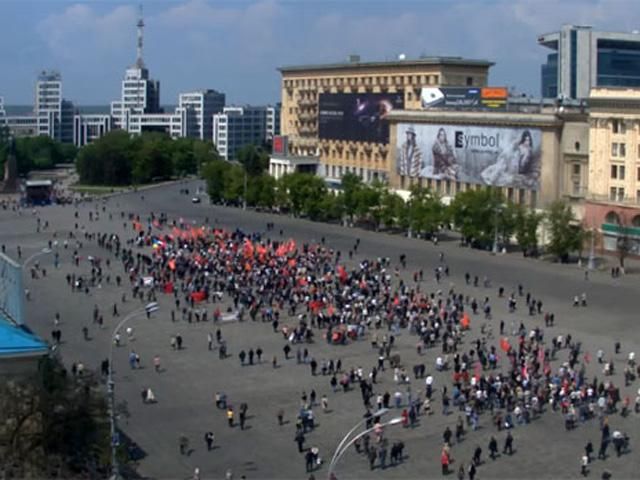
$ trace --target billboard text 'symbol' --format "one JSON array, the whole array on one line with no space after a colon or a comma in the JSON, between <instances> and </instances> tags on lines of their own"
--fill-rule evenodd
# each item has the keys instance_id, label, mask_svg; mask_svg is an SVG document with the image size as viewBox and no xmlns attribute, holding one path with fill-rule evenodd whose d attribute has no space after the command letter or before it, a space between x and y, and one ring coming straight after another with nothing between
<instances>
[{"instance_id":1,"label":"billboard text 'symbol'","mask_svg":"<svg viewBox=\"0 0 640 480\"><path fill-rule=\"evenodd\" d=\"M403 93L391 93L387 94L379 93L326 93L319 96L319 127L318 131L320 139L355 141L382 143L389 143L389 127L386 117L389 112L395 109L402 109L404 105Z\"/></svg>"},{"instance_id":2,"label":"billboard text 'symbol'","mask_svg":"<svg viewBox=\"0 0 640 480\"><path fill-rule=\"evenodd\" d=\"M397 128L397 172L401 175L482 184L503 187L523 188L537 190L539 186L541 159L541 133L540 129L486 127L480 126L399 124Z\"/></svg>"}]
</instances>

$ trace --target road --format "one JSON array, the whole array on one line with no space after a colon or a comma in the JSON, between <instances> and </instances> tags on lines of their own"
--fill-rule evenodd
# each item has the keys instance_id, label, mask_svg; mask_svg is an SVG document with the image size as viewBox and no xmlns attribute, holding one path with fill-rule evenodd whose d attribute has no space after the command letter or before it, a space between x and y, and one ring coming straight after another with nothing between
<instances>
[{"instance_id":1,"label":"road","mask_svg":"<svg viewBox=\"0 0 640 480\"><path fill-rule=\"evenodd\" d=\"M12 212L0 210L0 242L11 256L21 244L24 258L46 245L56 231L62 265L54 270L51 256L40 259L48 271L47 278L26 281L34 298L27 306L29 325L48 340L56 311L62 315L62 357L67 364L80 361L95 369L108 354L111 331L119 319L111 317L111 306L117 302L121 315L140 307L140 302L120 302L123 290L107 283L89 294L71 293L65 282L66 273L88 272L87 256L108 257L93 241L83 241L81 267L72 266L70 250L63 250L61 239L78 223L89 232L117 232L131 238L130 224L120 219L120 211L139 213L144 220L150 211L199 223L208 218L210 225L264 232L267 222L275 222L275 236L303 241L324 240L345 255L359 237L362 242L352 264L361 258L389 257L395 263L402 252L410 265L401 273L407 280L413 271L424 269L426 290L455 288L480 300L489 295L494 306L494 327L501 318L531 327L543 324L541 317L507 313L506 302L496 300L497 287L501 285L510 293L520 283L556 315L556 327L546 330L546 336L572 333L594 357L599 347L612 357L614 341L622 341L623 352L614 357L620 371L628 351L640 351L640 334L636 326L636 299L640 289L634 276L613 280L605 273L595 273L585 282L583 271L574 266L557 265L513 255L495 255L459 247L455 242L442 242L437 247L420 240L238 209L191 203L191 195L179 194L179 188L195 189L196 182L112 196L97 221L88 221L89 203L78 208L78 220L73 207L45 207L36 211L50 228L37 234L35 217L28 211L19 216ZM230 323L221 326L232 356L224 361L207 349L206 333L215 331L210 323L171 322L172 297L160 296L161 311L152 317L132 320L136 339L115 350L116 401L126 403L130 415L120 417L120 426L147 454L138 467L141 474L154 478L189 478L197 466L203 478L222 478L229 468L236 478L305 478L304 461L294 444L295 418L303 391L329 395L330 413L316 412L318 428L307 437L307 446L317 446L327 462L343 435L363 414L359 392L332 393L328 377L310 375L308 365L283 360L283 335L273 333L270 325L259 322ZM566 433L560 415L549 413L530 425L514 429L516 453L479 466L478 478L579 478L579 457L588 438L598 447L597 423L590 422ZM400 466L370 472L366 460L352 452L347 453L337 468L338 478L440 478L439 456L443 429L454 425L458 414L444 417L438 413L422 420L416 429L391 428L388 437L405 441L407 458ZM342 359L343 366L370 369L378 356L366 340L344 347L330 346L319 340L308 348L315 359ZM213 393L224 390L233 404L249 403L248 429L228 428L224 411L214 408ZM467 464L477 443L487 452L488 437L496 431L483 416L480 430L470 433L465 441L452 447L456 470L460 461ZM425 362L431 371L437 353L436 349L418 357L415 337L402 332L396 346L406 366ZM598 478L605 467L615 473L614 478L634 478L636 465L626 456L593 463L591 478ZM241 367L237 355L239 350L261 347L267 361L250 367ZM630 418L611 417L612 427L629 431L633 443L639 438L638 417L632 414ZM441 251L452 274L438 286L432 276ZM464 273L491 278L492 288L466 286ZM389 370L380 376L376 392L398 390ZM159 399L156 405L142 405L139 392L149 385ZM188 457L178 454L178 435L188 435L193 451ZM126 358L133 348L142 358L143 369L131 371ZM105 313L105 329L92 325L91 314L95 304ZM184 337L186 349L177 352L170 349L169 338L178 333ZM587 292L589 307L572 308L572 296ZM203 436L209 429L216 435L215 449L207 453ZM160 355L164 371L156 373L152 367L152 356ZM279 428L276 413L282 407L289 423ZM451 383L447 374L436 375L436 387ZM602 375L594 361L588 366L589 376ZM475 339L480 319L473 318L470 339ZM82 340L82 326L89 327L91 341ZM118 262L112 263L111 275L123 274ZM633 399L639 382L623 391ZM414 393L424 388L420 381L411 381ZM281 367L273 370L270 361L275 354ZM326 463L315 474L317 479L326 475ZM611 379L618 385L623 383L620 373Z\"/></svg>"}]
</instances>

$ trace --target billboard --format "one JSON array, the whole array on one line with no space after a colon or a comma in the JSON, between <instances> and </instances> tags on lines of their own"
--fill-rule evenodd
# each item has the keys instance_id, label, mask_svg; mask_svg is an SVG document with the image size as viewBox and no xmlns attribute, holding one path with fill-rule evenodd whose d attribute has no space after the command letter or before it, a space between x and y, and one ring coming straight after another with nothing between
<instances>
[{"instance_id":1,"label":"billboard","mask_svg":"<svg viewBox=\"0 0 640 480\"><path fill-rule=\"evenodd\" d=\"M14 323L20 325L24 323L24 292L21 266L4 254L0 253L0 315Z\"/></svg>"},{"instance_id":2,"label":"billboard","mask_svg":"<svg viewBox=\"0 0 640 480\"><path fill-rule=\"evenodd\" d=\"M421 90L421 104L423 109L441 108L464 109L486 109L499 110L505 108L508 95L508 90L504 87L423 87Z\"/></svg>"},{"instance_id":3,"label":"billboard","mask_svg":"<svg viewBox=\"0 0 640 480\"><path fill-rule=\"evenodd\" d=\"M397 93L324 93L319 96L319 139L355 141L379 143L389 143L389 126L385 117L391 110L404 108L404 95L401 91Z\"/></svg>"},{"instance_id":4,"label":"billboard","mask_svg":"<svg viewBox=\"0 0 640 480\"><path fill-rule=\"evenodd\" d=\"M396 147L397 173L406 176L448 180L502 187L523 188L537 190L539 186L542 135L540 129L506 128L487 126L415 124L399 123L397 127L397 143Z\"/></svg>"}]
</instances>

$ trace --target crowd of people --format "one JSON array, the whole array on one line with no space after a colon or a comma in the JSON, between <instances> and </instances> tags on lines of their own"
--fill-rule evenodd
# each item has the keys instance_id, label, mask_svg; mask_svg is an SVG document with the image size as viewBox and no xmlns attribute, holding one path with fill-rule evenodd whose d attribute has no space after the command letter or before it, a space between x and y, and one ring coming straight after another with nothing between
<instances>
[{"instance_id":1,"label":"crowd of people","mask_svg":"<svg viewBox=\"0 0 640 480\"><path fill-rule=\"evenodd\" d=\"M386 257L352 259L361 242L357 239L347 258L324 241L300 244L275 233L271 224L265 233L253 233L196 225L183 219L170 220L166 214L151 214L146 218L122 211L118 214L127 233L93 232L81 227L65 239L64 248L70 250L72 263L79 267L83 243L94 242L105 251L106 261L90 256L88 274L70 273L66 277L70 290L85 293L106 283L123 289L121 301L155 301L161 295L172 296L171 321L218 325L215 335L207 334L208 350L219 349L221 359L226 358L228 346L219 326L227 322L266 322L282 337L285 361L294 349L297 364L309 365L309 375L322 377L332 392L360 390L367 428L373 430L355 443L355 450L366 458L372 470L403 462L404 441L391 439L374 412L389 408L400 409L403 427L415 429L421 416L434 414L434 403L440 400L442 416L456 415L455 432L446 427L440 457L443 475L450 473L454 446L469 432L493 425L496 430L486 442L491 460L498 458L498 435L504 436L502 454L514 454L514 429L537 421L543 415L560 415L568 431L592 419L599 422L602 435L597 457L604 459L610 442L619 456L629 450L629 435L618 430L610 432L609 417L629 414L631 401L614 381L614 360L599 350L596 363L602 366L602 377L588 377L592 357L571 334L557 335L554 313L543 309L543 303L521 286L498 286L495 298L490 293L496 288L486 276L465 272L465 288L442 284L451 273L442 253L431 276L420 269L413 269L405 254L396 262ZM296 416L294 439L304 457L306 471L312 473L323 463L317 446L303 448L314 428L314 408L318 405L315 389L309 397L304 392ZM314 341L341 346L364 340L371 344L371 365L344 365L340 358L316 358L310 350ZM417 358L435 357L435 361L406 365L400 356L396 340L403 334L415 339ZM482 448L478 445L466 467L460 462L457 478L474 478L482 464ZM264 352L258 343L237 353L241 365L262 364ZM217 406L224 411L230 427L236 426L236 410L221 387L214 400ZM512 317L510 330L506 331L504 318L500 320L499 335L493 333L493 308L503 300ZM632 351L624 369L624 385L628 388L640 373ZM241 402L237 410L240 429L245 429L247 402ZM580 471L585 475L593 458L585 446L587 461L579 454ZM103 308L95 305L92 321L101 328L104 322ZM148 386L141 392L144 403L159 401ZM529 326L514 320L520 309L532 318ZM128 358L132 370L140 365L140 356L132 349ZM171 348L179 350L184 346L180 334L170 337ZM188 438L179 436L179 452L188 453ZM207 431L204 436L208 451L212 449L214 434ZM54 341L60 343L59 315L55 318ZM113 258L122 265L122 275L110 267ZM322 411L328 411L328 398L322 394ZM98 220L100 209L91 212L90 223ZM576 298L573 304L586 306L586 297ZM100 368L106 376L110 367L105 359ZM41 266L32 267L32 278L40 275ZM640 389L633 410L640 413ZM159 356L153 360L156 372L161 372ZM118 305L112 305L112 317L119 316ZM283 426L284 411L278 411L278 423ZM278 366L277 354L272 357L273 368ZM113 340L119 347L121 331ZM83 338L90 339L85 324Z\"/></svg>"}]
</instances>

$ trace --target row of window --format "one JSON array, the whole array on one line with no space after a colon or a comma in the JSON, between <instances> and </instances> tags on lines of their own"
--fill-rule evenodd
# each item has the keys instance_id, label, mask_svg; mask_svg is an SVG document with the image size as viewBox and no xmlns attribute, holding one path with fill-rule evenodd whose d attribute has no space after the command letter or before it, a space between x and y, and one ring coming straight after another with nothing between
<instances>
[{"instance_id":1,"label":"row of window","mask_svg":"<svg viewBox=\"0 0 640 480\"><path fill-rule=\"evenodd\" d=\"M440 82L440 75L404 75L386 76L346 77L315 78L309 79L284 80L284 86L288 89L296 87L342 86L369 85L403 85L430 84L435 85ZM473 85L474 80L473 77L467 77L468 84Z\"/></svg>"}]
</instances>

